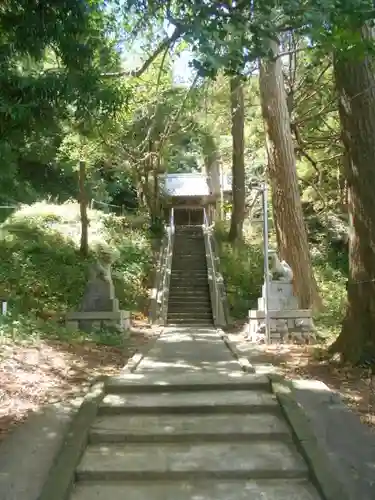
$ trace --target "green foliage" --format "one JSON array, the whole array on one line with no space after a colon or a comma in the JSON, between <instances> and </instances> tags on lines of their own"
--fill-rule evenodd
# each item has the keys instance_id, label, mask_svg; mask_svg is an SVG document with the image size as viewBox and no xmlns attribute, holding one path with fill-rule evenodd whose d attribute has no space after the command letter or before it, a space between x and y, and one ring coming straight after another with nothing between
<instances>
[{"instance_id":1,"label":"green foliage","mask_svg":"<svg viewBox=\"0 0 375 500\"><path fill-rule=\"evenodd\" d=\"M323 310L314 317L315 324L319 339L326 340L334 338L339 332L345 311L346 301L346 291L345 284L348 277L348 258L346 246L332 244L332 239L327 236L327 228L320 224L319 229L315 226L310 233L310 238L314 240L312 248L313 263L315 274L323 301ZM237 247L232 247L227 241L227 233L223 225L219 224L216 230L216 237L219 244L220 262L226 286L231 315L236 319L246 320L249 308L257 308L257 298L261 296L261 288L263 281L263 251L260 239L252 241L244 241Z\"/></svg>"},{"instance_id":2,"label":"green foliage","mask_svg":"<svg viewBox=\"0 0 375 500\"><path fill-rule=\"evenodd\" d=\"M176 0L166 3L162 0L126 0L124 8L133 9L134 16L141 25L149 27L162 16L179 31L184 40L191 45L195 55L194 64L200 75L213 79L223 69L227 75L236 74L248 74L254 67L257 59L271 56L267 42L270 38L277 39L288 31L309 40L311 45L317 47L326 54L335 49L356 57L366 51L373 50L373 43L369 46L361 39L358 30L352 28L362 26L373 18L373 9L367 1L359 0L326 1L312 0L303 3L289 0L277 2L231 2L223 3L210 0L199 2L192 0Z\"/></svg>"},{"instance_id":3,"label":"green foliage","mask_svg":"<svg viewBox=\"0 0 375 500\"><path fill-rule=\"evenodd\" d=\"M10 310L15 314L28 315L34 317L58 319L69 309L74 309L79 306L87 279L88 266L103 249L113 254L116 259L113 268L115 285L122 308L136 312L143 311L147 300L148 288L147 278L152 264L152 254L150 241L144 221L133 223L131 218L117 218L94 210L89 211L90 225L89 241L91 249L90 258L86 261L80 256L78 248L80 235L79 208L77 204L52 205L47 203L38 203L34 205L22 207L2 224L0 245L2 257L0 264L0 277L2 285L2 295L8 298Z\"/></svg>"},{"instance_id":4,"label":"green foliage","mask_svg":"<svg viewBox=\"0 0 375 500\"><path fill-rule=\"evenodd\" d=\"M87 2L68 0L62 3L55 0L39 1L6 1L1 4L0 15L0 159L2 166L0 200L9 201L32 202L41 196L57 195L50 183L38 183L32 171L39 168L52 177L55 172L55 186L65 184L60 175L68 165L67 182L59 194L61 200L76 193L71 184L71 164L56 165L59 148L66 134L73 131L82 136L92 135L98 124L113 116L114 112L125 103L129 95L129 89L125 84L101 78L102 72L118 70L120 60L111 37L116 31L116 24L113 15L104 9L102 0L91 0Z\"/></svg>"},{"instance_id":5,"label":"green foliage","mask_svg":"<svg viewBox=\"0 0 375 500\"><path fill-rule=\"evenodd\" d=\"M248 310L257 306L257 299L261 294L261 289L263 278L263 257L261 245L259 243L243 242L234 247L227 241L227 233L223 226L219 225L216 229L215 235L219 245L220 265L220 269L224 278L231 317L238 319L247 318Z\"/></svg>"},{"instance_id":6,"label":"green foliage","mask_svg":"<svg viewBox=\"0 0 375 500\"><path fill-rule=\"evenodd\" d=\"M349 270L347 236L347 229L345 223L336 216L329 214L324 217L310 217L307 224L309 232L309 237L312 244L312 251L315 274L323 301L323 310L314 318L318 333L323 339L332 339L339 333L342 321L344 317L346 305L346 283L348 279Z\"/></svg>"}]
</instances>

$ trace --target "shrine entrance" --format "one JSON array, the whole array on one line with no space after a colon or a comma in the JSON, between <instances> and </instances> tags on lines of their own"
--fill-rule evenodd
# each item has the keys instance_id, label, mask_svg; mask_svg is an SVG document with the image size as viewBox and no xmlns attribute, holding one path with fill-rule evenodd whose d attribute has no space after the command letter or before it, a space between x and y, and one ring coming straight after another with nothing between
<instances>
[{"instance_id":1,"label":"shrine entrance","mask_svg":"<svg viewBox=\"0 0 375 500\"><path fill-rule=\"evenodd\" d=\"M203 208L186 208L174 207L174 222L176 226L185 226L202 225L204 220L203 213Z\"/></svg>"}]
</instances>

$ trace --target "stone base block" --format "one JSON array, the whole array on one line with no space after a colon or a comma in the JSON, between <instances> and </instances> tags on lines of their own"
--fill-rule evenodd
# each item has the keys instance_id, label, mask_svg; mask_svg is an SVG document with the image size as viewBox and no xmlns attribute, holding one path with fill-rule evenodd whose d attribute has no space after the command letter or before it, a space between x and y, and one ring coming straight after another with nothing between
<instances>
[{"instance_id":1,"label":"stone base block","mask_svg":"<svg viewBox=\"0 0 375 500\"><path fill-rule=\"evenodd\" d=\"M112 326L126 333L125 339L129 336L130 326L130 311L117 310L115 311L71 312L66 315L66 325L77 330L81 328L82 330L82 322L90 325L90 329L101 328L105 328L105 326Z\"/></svg>"},{"instance_id":2,"label":"stone base block","mask_svg":"<svg viewBox=\"0 0 375 500\"><path fill-rule=\"evenodd\" d=\"M298 299L295 297L270 297L268 301L268 306L270 310L294 310L298 309ZM266 303L266 299L263 297L258 298L258 310L263 311L265 310Z\"/></svg>"},{"instance_id":3,"label":"stone base block","mask_svg":"<svg viewBox=\"0 0 375 500\"><path fill-rule=\"evenodd\" d=\"M269 284L269 296L278 297L292 297L293 295L293 284L289 282L277 281L271 281ZM265 285L264 283L262 286L262 295L264 298L266 294Z\"/></svg>"},{"instance_id":4,"label":"stone base block","mask_svg":"<svg viewBox=\"0 0 375 500\"><path fill-rule=\"evenodd\" d=\"M311 310L297 310L269 311L270 325L270 329L271 343L309 343L315 340L315 330L312 318L312 314ZM249 310L249 331L248 335L250 340L254 342L266 341L265 334L266 334L265 315L264 311L254 310Z\"/></svg>"}]
</instances>

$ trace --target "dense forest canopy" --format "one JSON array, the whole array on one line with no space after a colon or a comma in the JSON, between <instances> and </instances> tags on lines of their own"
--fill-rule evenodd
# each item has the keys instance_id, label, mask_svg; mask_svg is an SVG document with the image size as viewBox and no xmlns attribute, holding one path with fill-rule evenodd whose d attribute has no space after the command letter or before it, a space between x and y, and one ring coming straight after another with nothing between
<instances>
[{"instance_id":1,"label":"dense forest canopy","mask_svg":"<svg viewBox=\"0 0 375 500\"><path fill-rule=\"evenodd\" d=\"M76 1L4 1L0 7L0 155L1 165L0 204L28 203L51 196L61 202L78 196L77 170L79 161L85 161L87 189L91 200L148 211L156 221L160 210L157 176L162 173L201 170L217 161L233 177L233 198L229 238L234 246L243 236L243 227L249 204L248 180L254 176L265 176L271 186L274 228L280 254L293 266L301 306L322 309L321 297L314 275L310 244L316 234L313 229L319 226L331 242L346 249L349 238L348 303L342 332L333 347L354 363L375 355L375 212L373 190L375 159L375 97L373 57L373 4L362 0L323 2L318 0L269 2L170 0ZM176 73L176 61L189 57L190 62L185 75Z\"/></svg>"}]
</instances>

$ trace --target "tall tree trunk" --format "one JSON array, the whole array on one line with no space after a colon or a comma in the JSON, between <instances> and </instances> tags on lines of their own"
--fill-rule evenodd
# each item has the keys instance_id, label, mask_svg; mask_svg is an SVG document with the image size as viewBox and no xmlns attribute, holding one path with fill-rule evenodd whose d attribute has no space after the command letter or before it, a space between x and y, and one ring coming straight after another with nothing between
<instances>
[{"instance_id":1,"label":"tall tree trunk","mask_svg":"<svg viewBox=\"0 0 375 500\"><path fill-rule=\"evenodd\" d=\"M286 260L293 270L295 290L298 297L301 308L320 307L321 303L313 272L309 249L306 227L304 222L298 182L296 168L296 162L290 126L290 119L287 104L283 78L281 60L276 58L262 61L260 69L260 91L262 110L266 129L269 175L271 184L273 207L280 254L281 258ZM278 52L277 42L270 41L270 47L276 56Z\"/></svg>"},{"instance_id":2,"label":"tall tree trunk","mask_svg":"<svg viewBox=\"0 0 375 500\"><path fill-rule=\"evenodd\" d=\"M233 242L242 238L242 232L245 213L245 175L244 152L244 99L243 82L241 76L235 76L230 79L230 92L231 112L232 128L231 126L232 142L232 205L231 224L229 234L229 240Z\"/></svg>"},{"instance_id":3,"label":"tall tree trunk","mask_svg":"<svg viewBox=\"0 0 375 500\"><path fill-rule=\"evenodd\" d=\"M345 148L348 154L346 177L348 186L348 208L350 224L349 243L349 277L347 297L347 310L341 333L332 347L333 350L342 354L344 359L355 364L370 360L374 365L375 353L375 155L375 81L373 63L367 55L341 53L334 56L334 72L339 99L339 110ZM366 29L362 29L362 37L370 36Z\"/></svg>"},{"instance_id":4,"label":"tall tree trunk","mask_svg":"<svg viewBox=\"0 0 375 500\"><path fill-rule=\"evenodd\" d=\"M88 201L86 191L86 169L85 162L80 161L79 166L79 199L80 209L81 229L80 252L83 256L87 257L89 252L88 245L88 229L89 221L88 217L87 212Z\"/></svg>"}]
</instances>

